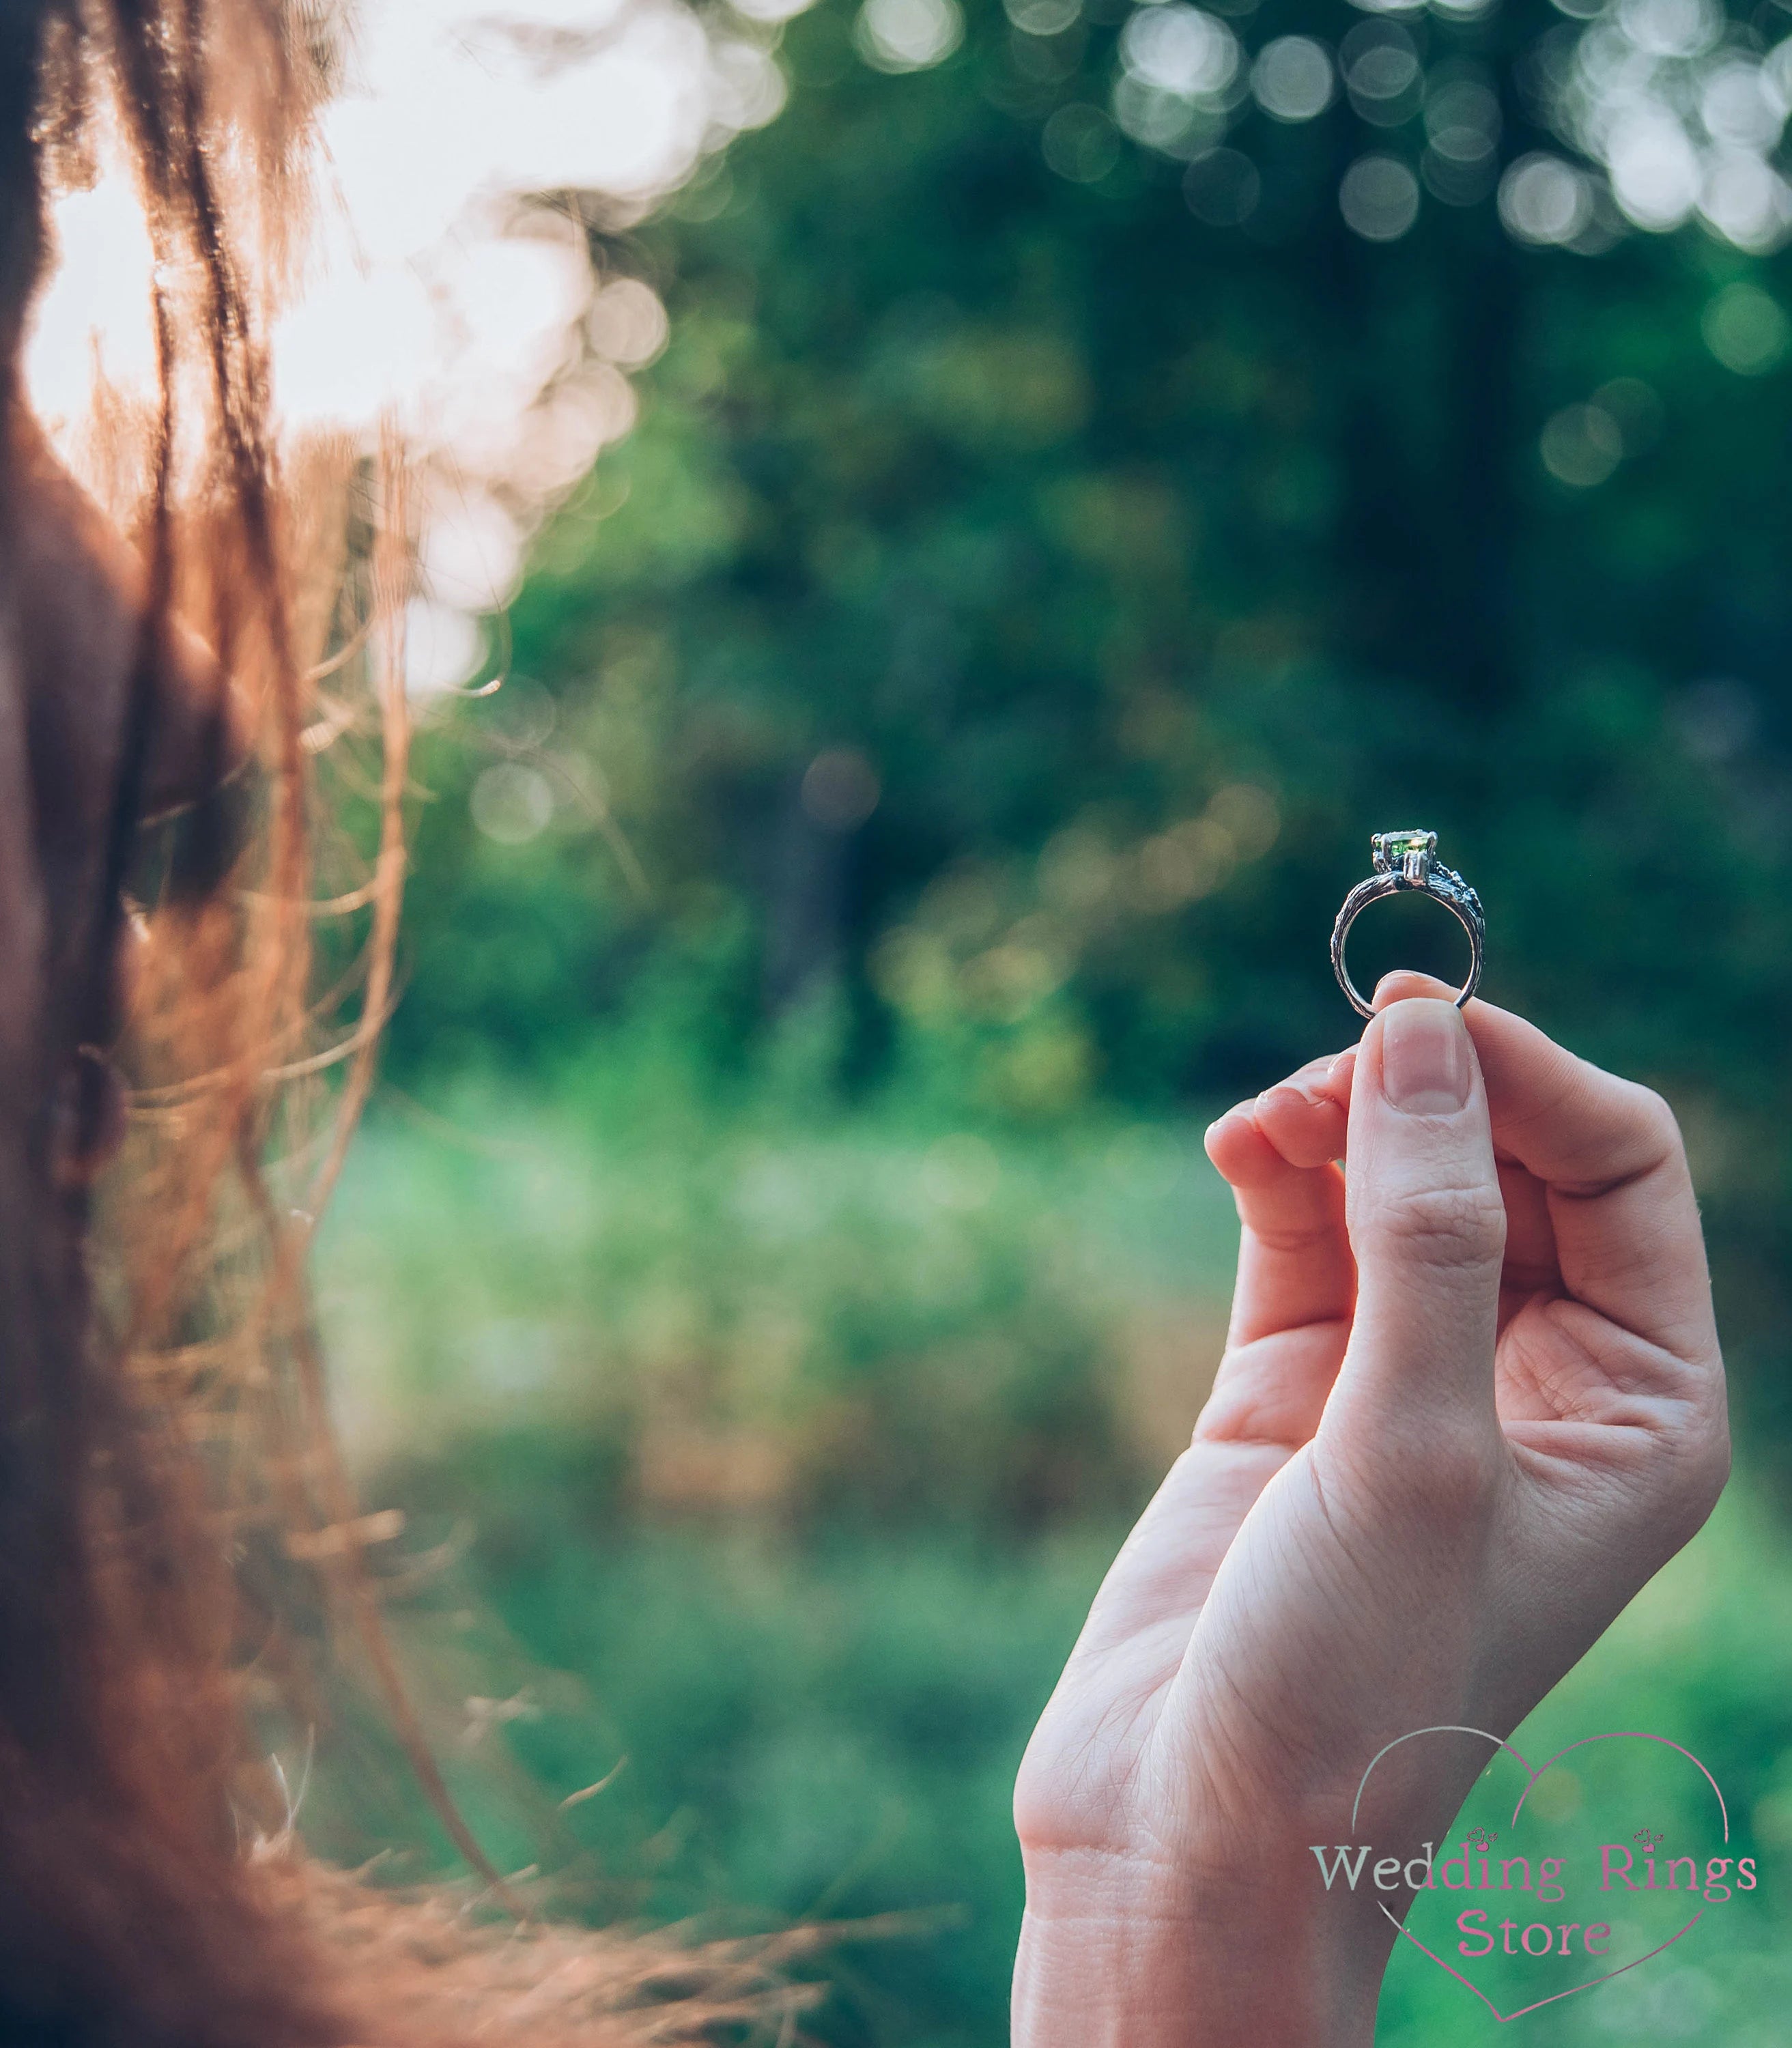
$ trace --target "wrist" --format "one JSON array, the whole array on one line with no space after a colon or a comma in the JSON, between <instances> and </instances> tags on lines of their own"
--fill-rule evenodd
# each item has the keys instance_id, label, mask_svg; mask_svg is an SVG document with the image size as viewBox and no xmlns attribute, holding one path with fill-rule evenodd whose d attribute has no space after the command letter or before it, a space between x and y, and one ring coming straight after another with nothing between
<instances>
[{"instance_id":1,"label":"wrist","mask_svg":"<svg viewBox=\"0 0 1792 2048\"><path fill-rule=\"evenodd\" d=\"M1203 1876L1100 1852L1067 1850L1027 1857L1028 1899L1015 1968L1012 2037L1014 2048L1369 2048L1382 1973L1396 1931L1382 1915L1371 1918L1307 1883L1300 1852L1255 1858L1248 1873L1231 1867Z\"/></svg>"}]
</instances>

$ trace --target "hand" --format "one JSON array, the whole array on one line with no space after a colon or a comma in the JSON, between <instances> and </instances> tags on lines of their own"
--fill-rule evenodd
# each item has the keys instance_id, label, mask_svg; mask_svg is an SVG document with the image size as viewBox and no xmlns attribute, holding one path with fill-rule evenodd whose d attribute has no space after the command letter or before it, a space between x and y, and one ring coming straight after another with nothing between
<instances>
[{"instance_id":1,"label":"hand","mask_svg":"<svg viewBox=\"0 0 1792 2048\"><path fill-rule=\"evenodd\" d=\"M1577 1060L1521 1019L1476 1001L1463 1016L1418 976L1384 982L1360 1047L1313 1065L1213 1125L1207 1146L1236 1197L1243 1234L1228 1348L1193 1437L1115 1561L1025 1757L1015 1799L1029 1889L1014 2005L1019 2044L1367 2043L1393 1929L1371 1898L1325 1894L1307 1844L1348 1841L1352 1798L1382 1746L1417 1728L1453 1724L1507 1735L1708 1515L1728 1472L1723 1377L1697 1209L1675 1119L1658 1096ZM1376 1812L1354 1839L1438 1840L1488 1755L1468 1737L1406 1746L1375 1772Z\"/></svg>"}]
</instances>

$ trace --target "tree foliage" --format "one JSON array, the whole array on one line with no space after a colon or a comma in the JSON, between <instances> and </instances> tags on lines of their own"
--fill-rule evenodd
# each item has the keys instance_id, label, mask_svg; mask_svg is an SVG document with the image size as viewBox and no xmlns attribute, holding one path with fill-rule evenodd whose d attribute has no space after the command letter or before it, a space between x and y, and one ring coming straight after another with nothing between
<instances>
[{"instance_id":1,"label":"tree foliage","mask_svg":"<svg viewBox=\"0 0 1792 2048\"><path fill-rule=\"evenodd\" d=\"M1097 1092L1149 1104L1253 1088L1354 1032L1325 955L1331 915L1383 826L1429 824L1488 906L1488 995L1675 1095L1721 1224L1735 1326L1761 1330L1778 1310L1792 1155L1782 1040L1792 983L1792 787L1786 777L1790 380L1775 227L1639 229L1635 152L1573 95L1584 39L1681 33L1650 73L1659 104L1699 106L1724 67L1771 78L1776 13L1728 21L1696 0L1633 0L1588 25L1529 0L1463 17L1273 1L1230 22L1242 52L1224 91L1153 113L1124 55L1145 14L1104 1L1037 35L1041 0L970 0L961 44L925 68L879 69L863 16L826 0L782 32L789 105L652 221L592 230L605 269L648 277L671 312L670 344L641 381L641 423L546 529L510 621L512 681L430 746L402 1061L491 1053L537 1061L643 1007L712 1046L720 1069L798 1014L824 1023L843 1086L910 1073L995 1119L1061 1115ZM1406 103L1343 91L1313 119L1275 120L1238 85L1279 37L1321 45L1392 24L1418 52ZM1340 195L1364 157L1407 165L1417 217L1387 239L1352 226ZM1498 149L1454 188L1436 109L1466 82L1493 95ZM1358 979L1402 957L1451 965L1448 930L1392 919L1364 938ZM1511 179L1538 160L1580 181L1568 213L1526 215ZM493 769L543 778L553 804L514 816ZM1712 208L1723 122L1685 111Z\"/></svg>"}]
</instances>

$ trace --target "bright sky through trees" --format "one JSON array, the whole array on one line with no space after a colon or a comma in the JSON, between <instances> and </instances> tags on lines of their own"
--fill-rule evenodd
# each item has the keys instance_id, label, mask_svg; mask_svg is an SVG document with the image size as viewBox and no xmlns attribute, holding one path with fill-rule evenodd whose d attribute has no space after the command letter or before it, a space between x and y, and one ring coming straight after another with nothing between
<instances>
[{"instance_id":1,"label":"bright sky through trees","mask_svg":"<svg viewBox=\"0 0 1792 2048\"><path fill-rule=\"evenodd\" d=\"M741 14L732 32L707 28L674 0L366 0L354 14L343 87L322 116L315 234L297 294L273 337L277 401L288 427L371 435L390 419L443 486L425 529L425 560L440 588L413 619L413 676L422 688L458 680L477 652L470 618L508 596L521 552L518 518L584 473L599 448L632 424L634 403L623 371L651 355L665 335L664 315L642 284L594 277L581 227L519 198L560 191L598 193L625 220L688 177L704 153L779 111L785 84L767 47L776 28ZM37 308L27 373L40 414L74 453L99 372L127 398L151 388L148 241L134 194L115 167L55 204L56 271Z\"/></svg>"}]
</instances>

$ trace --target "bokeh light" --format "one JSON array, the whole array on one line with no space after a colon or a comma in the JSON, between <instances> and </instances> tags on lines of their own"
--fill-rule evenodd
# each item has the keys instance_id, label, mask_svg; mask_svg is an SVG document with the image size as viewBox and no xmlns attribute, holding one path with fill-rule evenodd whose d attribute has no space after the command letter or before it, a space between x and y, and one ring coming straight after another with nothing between
<instances>
[{"instance_id":1,"label":"bokeh light","mask_svg":"<svg viewBox=\"0 0 1792 2048\"><path fill-rule=\"evenodd\" d=\"M814 758L802 778L799 797L805 814L831 832L850 832L864 823L873 813L881 797L881 781L864 754L855 747L826 749Z\"/></svg>"},{"instance_id":2,"label":"bokeh light","mask_svg":"<svg viewBox=\"0 0 1792 2048\"><path fill-rule=\"evenodd\" d=\"M1339 190L1339 206L1347 224L1354 232L1372 242L1388 242L1402 237L1416 222L1420 206L1419 185L1411 169L1398 158L1378 152L1359 158L1345 173Z\"/></svg>"},{"instance_id":3,"label":"bokeh light","mask_svg":"<svg viewBox=\"0 0 1792 2048\"><path fill-rule=\"evenodd\" d=\"M1441 66L1428 78L1424 111L1425 126L1431 149L1446 158L1464 165L1484 163L1491 157L1500 135L1502 125L1498 97L1484 74L1476 69L1445 72Z\"/></svg>"},{"instance_id":4,"label":"bokeh light","mask_svg":"<svg viewBox=\"0 0 1792 2048\"><path fill-rule=\"evenodd\" d=\"M1259 105L1274 119L1291 123L1309 121L1324 111L1334 95L1334 73L1330 57L1322 45L1306 37L1292 35L1278 37L1265 45L1251 69L1252 88Z\"/></svg>"},{"instance_id":5,"label":"bokeh light","mask_svg":"<svg viewBox=\"0 0 1792 2048\"><path fill-rule=\"evenodd\" d=\"M1605 482L1616 471L1624 454L1623 436L1617 421L1604 407L1594 403L1563 407L1549 419L1540 439L1540 456L1545 468L1559 482L1577 490L1590 490Z\"/></svg>"},{"instance_id":6,"label":"bokeh light","mask_svg":"<svg viewBox=\"0 0 1792 2048\"><path fill-rule=\"evenodd\" d=\"M1120 145L1114 122L1100 108L1084 103L1075 103L1056 110L1044 125L1041 139L1042 153L1049 166L1060 175L1076 183L1095 183L1107 174L1118 161Z\"/></svg>"},{"instance_id":7,"label":"bokeh light","mask_svg":"<svg viewBox=\"0 0 1792 2048\"><path fill-rule=\"evenodd\" d=\"M1340 60L1352 106L1360 118L1379 127L1402 125L1418 108L1422 76L1417 44L1409 30L1394 22L1360 23L1346 35L1340 47Z\"/></svg>"},{"instance_id":8,"label":"bokeh light","mask_svg":"<svg viewBox=\"0 0 1792 2048\"><path fill-rule=\"evenodd\" d=\"M1170 3L1140 9L1130 17L1121 33L1119 45L1123 62L1133 75L1162 91L1192 99L1223 94L1238 75L1241 60L1239 44L1230 29L1215 17L1170 0Z\"/></svg>"},{"instance_id":9,"label":"bokeh light","mask_svg":"<svg viewBox=\"0 0 1792 2048\"><path fill-rule=\"evenodd\" d=\"M1069 28L1080 14L1080 0L1004 0L1006 12L1015 27L1026 35L1041 37L1057 36Z\"/></svg>"},{"instance_id":10,"label":"bokeh light","mask_svg":"<svg viewBox=\"0 0 1792 2048\"><path fill-rule=\"evenodd\" d=\"M1592 221L1592 198L1588 180L1579 168L1551 153L1535 151L1517 160L1505 173L1499 187L1499 206L1503 223L1516 239L1537 245L1572 243Z\"/></svg>"},{"instance_id":11,"label":"bokeh light","mask_svg":"<svg viewBox=\"0 0 1792 2048\"><path fill-rule=\"evenodd\" d=\"M1764 253L1779 246L1792 227L1792 196L1769 160L1778 146L1791 95L1786 86L1792 50L1785 39L1766 52L1751 33L1731 29L1716 0L1621 0L1542 68L1552 80L1548 111L1560 135L1606 170L1617 208L1628 224L1650 232L1670 232L1696 216L1716 235L1752 253Z\"/></svg>"},{"instance_id":12,"label":"bokeh light","mask_svg":"<svg viewBox=\"0 0 1792 2048\"><path fill-rule=\"evenodd\" d=\"M537 769L516 762L502 762L483 770L474 783L470 801L474 823L485 836L502 845L520 845L538 836L551 820L554 809L553 790L545 776Z\"/></svg>"},{"instance_id":13,"label":"bokeh light","mask_svg":"<svg viewBox=\"0 0 1792 2048\"><path fill-rule=\"evenodd\" d=\"M1760 375L1776 367L1786 359L1792 337L1792 324L1777 301L1765 289L1740 280L1724 288L1708 303L1701 319L1701 333L1709 351L1724 367L1740 375Z\"/></svg>"},{"instance_id":14,"label":"bokeh light","mask_svg":"<svg viewBox=\"0 0 1792 2048\"><path fill-rule=\"evenodd\" d=\"M854 38L861 55L875 68L895 73L929 68L951 54L963 40L964 19L955 0L866 0L855 25Z\"/></svg>"}]
</instances>

